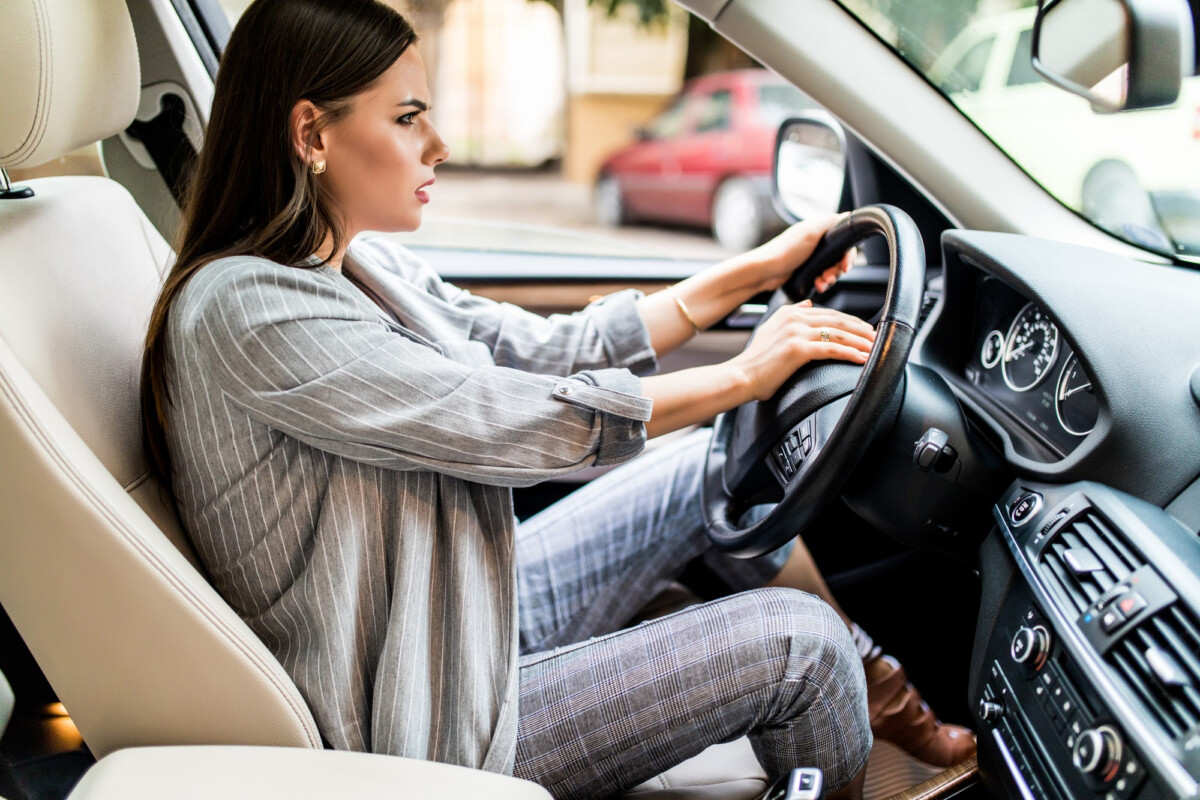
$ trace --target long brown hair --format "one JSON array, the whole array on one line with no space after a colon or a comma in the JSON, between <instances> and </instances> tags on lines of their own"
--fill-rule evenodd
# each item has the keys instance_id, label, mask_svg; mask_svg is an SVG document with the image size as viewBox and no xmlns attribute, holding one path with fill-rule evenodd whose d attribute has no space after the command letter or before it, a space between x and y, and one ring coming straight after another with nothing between
<instances>
[{"instance_id":1,"label":"long brown hair","mask_svg":"<svg viewBox=\"0 0 1200 800\"><path fill-rule=\"evenodd\" d=\"M416 32L400 13L376 0L255 0L237 23L223 54L216 79L211 117L186 195L176 247L177 258L166 278L151 315L142 362L141 391L143 441L160 478L169 479L172 467L166 442L169 356L165 337L171 305L192 276L207 263L226 256L249 254L287 265L299 265L331 237L334 253L340 250L345 235L332 198L294 150L290 116L297 101L310 100L321 112L316 132L343 117L350 110L353 96L370 87L416 40Z\"/></svg>"}]
</instances>

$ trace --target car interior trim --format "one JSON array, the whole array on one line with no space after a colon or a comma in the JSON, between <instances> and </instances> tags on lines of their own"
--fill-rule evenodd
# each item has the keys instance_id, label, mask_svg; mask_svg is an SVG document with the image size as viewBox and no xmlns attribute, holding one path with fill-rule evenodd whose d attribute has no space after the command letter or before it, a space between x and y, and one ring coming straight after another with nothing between
<instances>
[{"instance_id":1,"label":"car interior trim","mask_svg":"<svg viewBox=\"0 0 1200 800\"><path fill-rule=\"evenodd\" d=\"M1022 775L999 729L992 729L992 735L993 739L1009 771L1009 775L1023 800L1038 800L1034 796Z\"/></svg>"},{"instance_id":2,"label":"car interior trim","mask_svg":"<svg viewBox=\"0 0 1200 800\"><path fill-rule=\"evenodd\" d=\"M974 305L967 301L982 275L991 275L1024 297L1035 297L1070 345L1101 393L1101 410L1095 429L1070 453L1058 460L1038 461L1014 447L1013 433L997 422L991 425L1004 444L1004 457L1012 469L1031 478L1052 481L1097 480L1163 507L1197 478L1195 465L1200 463L1200 410L1180 388L1186 382L1194 359L1192 344L1200 339L1200 318L1193 312L1199 277L1194 271L1140 264L1119 256L1061 242L982 231L947 231L943 237L946 297L962 298L962 302L938 304L917 343L916 362L956 376L975 341L965 333L973 323ZM1136 313L1156 321L1156 344L1152 347L1109 321ZM1146 283L1145 269L1154 270L1153 288L1135 294L1121 288ZM988 418L980 402L963 402ZM1171 451L1176 457L1166 464L1158 455ZM1159 414L1147 416L1146 407L1159 408Z\"/></svg>"},{"instance_id":3,"label":"car interior trim","mask_svg":"<svg viewBox=\"0 0 1200 800\"><path fill-rule=\"evenodd\" d=\"M1170 514L1186 528L1194 534L1200 535L1200 478L1191 484L1185 489L1166 507L1166 511Z\"/></svg>"},{"instance_id":4,"label":"car interior trim","mask_svg":"<svg viewBox=\"0 0 1200 800\"><path fill-rule=\"evenodd\" d=\"M1126 690L1113 681L1105 664L1072 620L1064 614L1058 601L1048 590L1017 540L1015 531L1002 507L1004 502L993 506L993 516L1001 532L1008 551L1044 616L1052 622L1057 641L1063 645L1075 662L1084 668L1087 676L1119 721L1134 737L1143 757L1168 781L1174 796L1189 797L1200 791L1200 787L1169 750L1161 744L1159 735L1147 725L1144 715L1128 702ZM1100 485L1084 483L1076 487L1085 494L1091 507L1097 508L1121 531L1127 535L1131 527L1145 528L1136 517L1123 509L1112 491ZM1022 483L1015 491L1027 491ZM1073 517L1082 509L1072 509ZM1045 518L1035 516L1040 525ZM1046 511L1057 507L1051 503Z\"/></svg>"}]
</instances>

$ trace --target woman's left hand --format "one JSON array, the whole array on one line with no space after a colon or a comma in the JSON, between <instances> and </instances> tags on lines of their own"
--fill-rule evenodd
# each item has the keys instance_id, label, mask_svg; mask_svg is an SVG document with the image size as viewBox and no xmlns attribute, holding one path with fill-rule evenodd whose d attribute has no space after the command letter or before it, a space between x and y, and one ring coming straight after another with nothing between
<instances>
[{"instance_id":1,"label":"woman's left hand","mask_svg":"<svg viewBox=\"0 0 1200 800\"><path fill-rule=\"evenodd\" d=\"M802 221L791 226L774 238L749 253L764 267L764 290L773 290L783 284L811 255L824 233L846 215L839 214ZM814 283L817 293L823 293L836 282L839 277L850 269L856 256L856 249L852 248L845 255L840 263L824 271Z\"/></svg>"}]
</instances>

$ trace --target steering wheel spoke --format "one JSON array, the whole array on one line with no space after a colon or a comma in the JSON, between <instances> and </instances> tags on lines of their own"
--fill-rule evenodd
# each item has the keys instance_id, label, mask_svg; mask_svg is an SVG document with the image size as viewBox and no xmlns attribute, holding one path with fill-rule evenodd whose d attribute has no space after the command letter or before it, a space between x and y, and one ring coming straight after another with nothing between
<instances>
[{"instance_id":1,"label":"steering wheel spoke","mask_svg":"<svg viewBox=\"0 0 1200 800\"><path fill-rule=\"evenodd\" d=\"M848 395L826 404L794 426L772 449L767 461L768 467L778 483L785 491L793 480L799 480L818 460L818 456L831 437L850 399Z\"/></svg>"},{"instance_id":2,"label":"steering wheel spoke","mask_svg":"<svg viewBox=\"0 0 1200 800\"><path fill-rule=\"evenodd\" d=\"M825 233L812 256L771 300L772 309L805 295L816 277L839 261L847 249L871 235L882 234L888 241L891 263L888 289L870 358L862 369L838 361L806 364L770 401L749 403L720 416L714 429L705 469L703 506L708 535L718 548L744 558L759 555L783 545L806 527L829 500L836 496L871 444L894 420L907 359L914 339L924 287L924 248L919 229L903 211L889 206L872 206L855 211ZM769 488L784 495L769 514L743 526L740 514Z\"/></svg>"}]
</instances>

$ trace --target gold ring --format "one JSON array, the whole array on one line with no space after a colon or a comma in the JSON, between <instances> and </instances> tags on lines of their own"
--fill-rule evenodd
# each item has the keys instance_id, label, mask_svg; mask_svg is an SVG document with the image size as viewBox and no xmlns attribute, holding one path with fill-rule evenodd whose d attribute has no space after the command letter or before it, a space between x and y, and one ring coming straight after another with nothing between
<instances>
[{"instance_id":1,"label":"gold ring","mask_svg":"<svg viewBox=\"0 0 1200 800\"><path fill-rule=\"evenodd\" d=\"M831 331L827 328L821 328L819 331L820 341L827 342L831 340Z\"/></svg>"}]
</instances>

